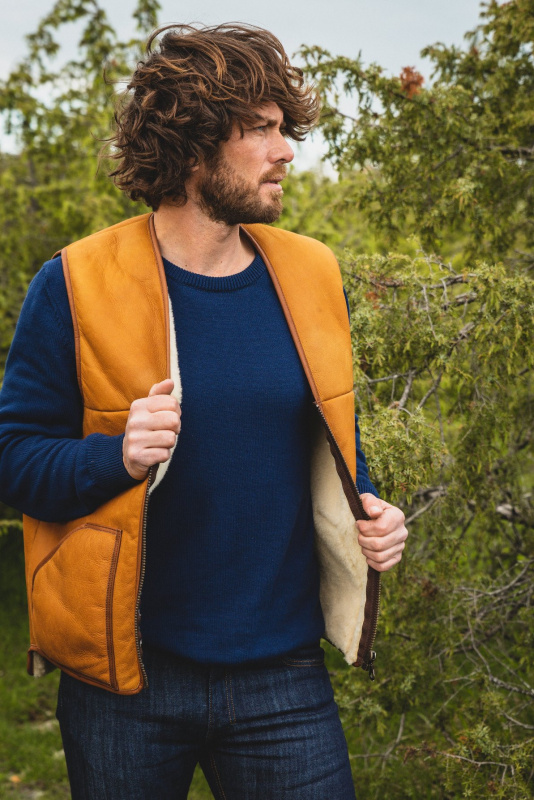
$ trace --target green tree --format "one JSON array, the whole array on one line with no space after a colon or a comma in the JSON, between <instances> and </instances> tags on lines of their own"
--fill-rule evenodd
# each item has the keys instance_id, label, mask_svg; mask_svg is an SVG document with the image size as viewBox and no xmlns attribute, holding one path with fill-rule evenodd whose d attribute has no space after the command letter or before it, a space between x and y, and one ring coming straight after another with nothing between
<instances>
[{"instance_id":1,"label":"green tree","mask_svg":"<svg viewBox=\"0 0 534 800\"><path fill-rule=\"evenodd\" d=\"M389 77L376 63L365 67L360 58L336 57L318 46L302 48L309 75L317 81L324 105L321 127L329 146L328 156L343 174L363 169L369 180L354 182L353 200L358 208L363 209L376 226L391 233L392 238L416 231L426 247L433 249L448 241L461 242L463 253L532 264L534 237L534 106L532 101L534 82L534 0L515 0L501 4L493 0L483 5L481 25L466 35L468 45L465 49L438 44L423 49L432 66L432 82L428 86L414 68L406 67L399 77ZM340 111L353 105L351 114Z\"/></svg>"},{"instance_id":2,"label":"green tree","mask_svg":"<svg viewBox=\"0 0 534 800\"><path fill-rule=\"evenodd\" d=\"M532 797L534 671L530 665L533 630L531 591L534 562L532 345L534 296L532 276L533 191L534 4L528 0L484 4L480 26L468 35L466 49L436 45L422 51L434 63L433 83L426 88L422 76L407 66L398 77L388 77L379 66L332 55L318 47L303 47L308 72L318 83L324 106L321 127L329 148L328 156L343 176L344 196L374 229L402 247L402 254L344 255L343 270L352 309L356 393L371 469L385 497L404 504L412 533L407 557L396 575L384 577L384 600L378 640L384 670L377 687L367 690L349 673L340 673L338 696L349 732L352 720L351 753L370 797ZM440 249L453 260L435 255Z\"/></svg>"},{"instance_id":3,"label":"green tree","mask_svg":"<svg viewBox=\"0 0 534 800\"><path fill-rule=\"evenodd\" d=\"M0 288L0 366L4 360L27 285L41 264L58 249L73 240L142 210L113 188L103 169L97 171L97 157L104 138L109 134L113 103L114 84L129 75L142 51L142 43L155 24L159 3L155 0L139 0L133 13L139 36L127 42L119 41L97 0L58 0L49 14L45 16L34 33L27 37L29 54L0 85L0 111L5 131L14 140L15 152L0 154L0 251L1 255ZM75 58L61 62L60 35L74 23L82 24Z\"/></svg>"}]
</instances>

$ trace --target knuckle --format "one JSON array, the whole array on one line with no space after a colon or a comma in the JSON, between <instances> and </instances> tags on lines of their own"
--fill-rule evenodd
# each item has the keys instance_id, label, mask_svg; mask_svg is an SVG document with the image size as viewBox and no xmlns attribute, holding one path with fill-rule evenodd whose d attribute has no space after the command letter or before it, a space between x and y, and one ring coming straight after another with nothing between
<instances>
[{"instance_id":1,"label":"knuckle","mask_svg":"<svg viewBox=\"0 0 534 800\"><path fill-rule=\"evenodd\" d=\"M143 413L142 409L138 408L134 412L129 418L129 427L132 432L138 432L143 426L145 422L145 416Z\"/></svg>"},{"instance_id":2,"label":"knuckle","mask_svg":"<svg viewBox=\"0 0 534 800\"><path fill-rule=\"evenodd\" d=\"M365 536L360 536L358 539L360 545L364 551L375 552L377 548L377 543L375 539L371 537Z\"/></svg>"},{"instance_id":3,"label":"knuckle","mask_svg":"<svg viewBox=\"0 0 534 800\"><path fill-rule=\"evenodd\" d=\"M143 431L141 425L134 425L129 433L129 441L131 445L139 449L141 448L141 444L143 439Z\"/></svg>"},{"instance_id":4,"label":"knuckle","mask_svg":"<svg viewBox=\"0 0 534 800\"><path fill-rule=\"evenodd\" d=\"M375 527L376 530L379 535L383 535L387 533L389 527L386 521L382 518L376 522Z\"/></svg>"}]
</instances>

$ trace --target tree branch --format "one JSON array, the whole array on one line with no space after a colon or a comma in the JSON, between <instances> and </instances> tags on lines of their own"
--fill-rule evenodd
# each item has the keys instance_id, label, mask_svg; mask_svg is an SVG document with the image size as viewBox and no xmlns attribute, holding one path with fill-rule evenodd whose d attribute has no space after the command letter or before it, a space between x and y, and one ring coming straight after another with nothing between
<instances>
[{"instance_id":1,"label":"tree branch","mask_svg":"<svg viewBox=\"0 0 534 800\"><path fill-rule=\"evenodd\" d=\"M367 384L374 384L398 379L399 378L408 378L412 372L410 371L403 373L397 373L383 377L374 379L370 379L366 377Z\"/></svg>"},{"instance_id":2,"label":"tree branch","mask_svg":"<svg viewBox=\"0 0 534 800\"><path fill-rule=\"evenodd\" d=\"M431 167L431 171L435 172L443 166L443 165L457 157L464 150L463 145L459 145L453 152Z\"/></svg>"},{"instance_id":3,"label":"tree branch","mask_svg":"<svg viewBox=\"0 0 534 800\"><path fill-rule=\"evenodd\" d=\"M512 717L504 711L501 708L501 713L511 722L516 725L522 728L529 730L534 730L534 725L529 725L521 722Z\"/></svg>"},{"instance_id":4,"label":"tree branch","mask_svg":"<svg viewBox=\"0 0 534 800\"><path fill-rule=\"evenodd\" d=\"M485 761L479 762L475 760L462 756L441 751L435 751L436 755L441 755L445 757L460 760L474 765L478 767L489 765L497 766L506 769L510 768L513 775L513 767L509 765L499 762L489 761Z\"/></svg>"},{"instance_id":5,"label":"tree branch","mask_svg":"<svg viewBox=\"0 0 534 800\"><path fill-rule=\"evenodd\" d=\"M435 393L438 388L440 384L443 373L443 369L441 369L438 374L432 385L417 406L417 410L421 409L425 404L430 397Z\"/></svg>"},{"instance_id":6,"label":"tree branch","mask_svg":"<svg viewBox=\"0 0 534 800\"><path fill-rule=\"evenodd\" d=\"M406 384L402 395L399 401L398 405L395 406L399 409L404 409L405 404L408 400L417 371L415 370L410 370L408 374Z\"/></svg>"},{"instance_id":7,"label":"tree branch","mask_svg":"<svg viewBox=\"0 0 534 800\"><path fill-rule=\"evenodd\" d=\"M429 510L436 503L439 497L433 498L424 506L405 520L405 525L409 524L421 516Z\"/></svg>"}]
</instances>

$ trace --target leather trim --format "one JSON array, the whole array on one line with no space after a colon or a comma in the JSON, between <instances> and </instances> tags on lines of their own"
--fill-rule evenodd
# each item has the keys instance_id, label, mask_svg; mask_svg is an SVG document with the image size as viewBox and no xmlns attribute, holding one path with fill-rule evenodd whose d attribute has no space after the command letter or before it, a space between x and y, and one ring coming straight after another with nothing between
<instances>
[{"instance_id":1,"label":"leather trim","mask_svg":"<svg viewBox=\"0 0 534 800\"><path fill-rule=\"evenodd\" d=\"M106 631L110 684L115 690L119 689L116 677L116 670L113 635L113 592L120 549L122 531L118 530L116 533L115 543L109 575L106 596Z\"/></svg>"},{"instance_id":2,"label":"leather trim","mask_svg":"<svg viewBox=\"0 0 534 800\"><path fill-rule=\"evenodd\" d=\"M244 226L240 226L240 229L253 245L263 259L273 283L280 302L296 348L315 400L322 409L322 404L315 381L306 357L294 322L286 299L275 271L268 257L263 249L254 237Z\"/></svg>"},{"instance_id":3,"label":"leather trim","mask_svg":"<svg viewBox=\"0 0 534 800\"><path fill-rule=\"evenodd\" d=\"M154 215L152 212L148 219L148 224L150 237L153 251L158 268L158 273L162 294L165 318L166 364L166 372L167 378L171 378L170 355L170 334L169 303L168 292L165 274L158 240L156 234L154 220Z\"/></svg>"},{"instance_id":4,"label":"leather trim","mask_svg":"<svg viewBox=\"0 0 534 800\"><path fill-rule=\"evenodd\" d=\"M58 661L51 658L40 648L32 644L29 649L28 654L30 658L32 653L37 653L52 665L60 669L71 676L81 680L85 683L99 687L103 687L116 693L119 693L110 683L91 678L80 672L74 670ZM139 686L134 690L121 690L119 694L132 695L139 692Z\"/></svg>"},{"instance_id":5,"label":"leather trim","mask_svg":"<svg viewBox=\"0 0 534 800\"><path fill-rule=\"evenodd\" d=\"M36 577L41 568L49 561L68 539L73 535L84 529L99 530L105 532L114 534L116 536L122 532L118 529L88 522L76 527L63 537L60 540L53 549L49 551L45 557L37 564L33 572L31 589L33 594L34 583Z\"/></svg>"},{"instance_id":6,"label":"leather trim","mask_svg":"<svg viewBox=\"0 0 534 800\"><path fill-rule=\"evenodd\" d=\"M62 263L64 278L68 296L72 319L74 332L77 378L82 400L84 400L84 395L81 376L81 363L80 340L80 335L71 281L68 260L67 248L66 247L61 250ZM85 408L85 400L83 404Z\"/></svg>"}]
</instances>

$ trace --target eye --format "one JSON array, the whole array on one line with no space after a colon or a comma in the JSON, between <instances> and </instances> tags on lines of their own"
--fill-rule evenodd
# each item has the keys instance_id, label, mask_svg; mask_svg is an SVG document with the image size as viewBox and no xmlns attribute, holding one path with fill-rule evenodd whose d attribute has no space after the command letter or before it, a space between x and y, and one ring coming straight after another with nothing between
<instances>
[{"instance_id":1,"label":"eye","mask_svg":"<svg viewBox=\"0 0 534 800\"><path fill-rule=\"evenodd\" d=\"M261 125L253 127L255 128L253 129L259 131L264 131L267 129L267 125Z\"/></svg>"}]
</instances>

